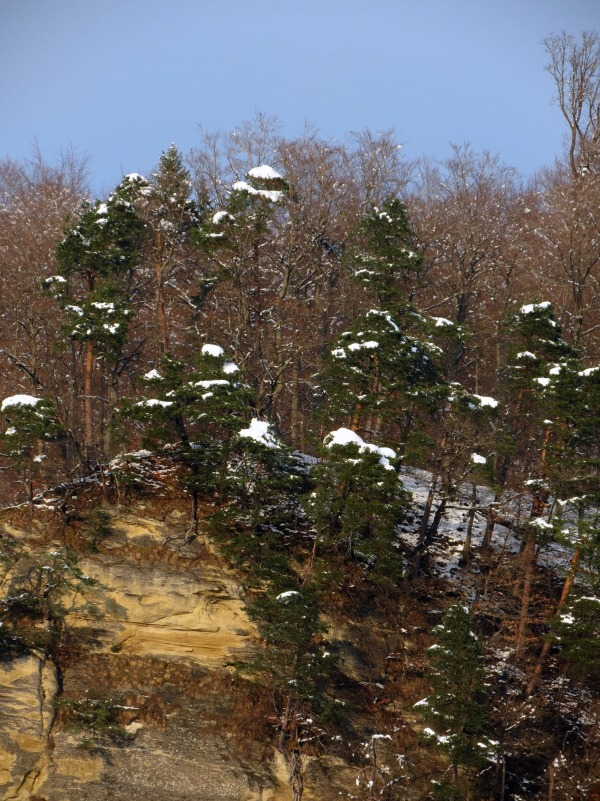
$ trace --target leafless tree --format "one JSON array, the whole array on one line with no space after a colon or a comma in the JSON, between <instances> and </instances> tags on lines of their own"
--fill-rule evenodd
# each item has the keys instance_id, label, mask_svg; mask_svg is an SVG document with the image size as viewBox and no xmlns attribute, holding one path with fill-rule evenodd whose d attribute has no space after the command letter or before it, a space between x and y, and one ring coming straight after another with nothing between
<instances>
[{"instance_id":1,"label":"leafless tree","mask_svg":"<svg viewBox=\"0 0 600 801\"><path fill-rule=\"evenodd\" d=\"M564 31L550 35L541 41L549 57L549 61L545 68L555 81L557 92L555 98L566 121L569 129L568 158L571 172L574 177L600 171L600 37L596 31L584 31L579 42L573 36Z\"/></svg>"}]
</instances>

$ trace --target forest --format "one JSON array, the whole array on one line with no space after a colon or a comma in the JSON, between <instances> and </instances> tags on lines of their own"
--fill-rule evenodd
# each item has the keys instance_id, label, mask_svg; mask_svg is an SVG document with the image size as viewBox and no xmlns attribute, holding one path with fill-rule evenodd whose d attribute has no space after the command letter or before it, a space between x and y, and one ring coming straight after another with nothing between
<instances>
[{"instance_id":1,"label":"forest","mask_svg":"<svg viewBox=\"0 0 600 801\"><path fill-rule=\"evenodd\" d=\"M304 795L303 757L364 747L353 799L600 799L600 524L600 36L591 32L576 40L563 32L544 41L558 109L565 119L565 153L552 165L526 179L492 153L455 143L448 159L410 161L393 132L351 132L342 143L324 140L315 129L286 139L277 120L261 113L232 132L202 133L190 154L168 145L149 175L129 174L104 198L91 197L86 161L69 150L51 164L36 149L27 161L0 161L0 504L26 521L48 519L63 532L64 548L31 564L3 521L1 541L0 632L1 661L40 651L58 664L65 652L64 596L85 590L86 576L77 568L78 548L99 549L117 499L152 493L152 471L163 472L184 500L186 523L179 547L209 537L226 563L242 577L245 607L266 648L240 667L240 676L269 692L279 723L264 736L286 761L294 801ZM404 658L383 687L348 688L330 645L330 620L393 620L398 641L411 608L421 610L422 662ZM396 707L407 700L419 728L419 760L398 757L410 739ZM456 572L441 571L451 517L460 514L462 536ZM359 711L380 703L376 727L357 735ZM78 538L83 520L93 534Z\"/></svg>"}]
</instances>

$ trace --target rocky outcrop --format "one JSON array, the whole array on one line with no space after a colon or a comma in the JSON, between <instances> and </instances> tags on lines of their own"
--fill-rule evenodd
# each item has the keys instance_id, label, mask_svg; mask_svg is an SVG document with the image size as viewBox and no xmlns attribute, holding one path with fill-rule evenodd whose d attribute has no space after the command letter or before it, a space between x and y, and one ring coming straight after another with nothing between
<instances>
[{"instance_id":1,"label":"rocky outcrop","mask_svg":"<svg viewBox=\"0 0 600 801\"><path fill-rule=\"evenodd\" d=\"M31 655L5 663L0 663L0 709L2 713L0 720L0 791L4 800L9 801L33 798L38 788L46 782L51 761L50 735L55 715L55 703L58 687L55 670L52 663Z\"/></svg>"},{"instance_id":2,"label":"rocky outcrop","mask_svg":"<svg viewBox=\"0 0 600 801\"><path fill-rule=\"evenodd\" d=\"M287 787L280 787L270 754L259 753L252 742L242 754L228 725L235 702L233 663L257 648L257 631L245 614L239 584L200 544L180 549L168 540L177 533L177 514L163 521L127 514L113 518L111 535L102 545L101 552L81 557L78 566L98 583L87 593L67 600L68 653L62 668L62 690L56 715L57 673L52 663L31 655L0 664L0 800L5 801L67 801L78 797L90 801L129 801L140 797L148 801L235 801L274 801L287 798ZM88 719L101 712L113 722L104 731ZM73 714L73 709L88 711L88 715Z\"/></svg>"},{"instance_id":3,"label":"rocky outcrop","mask_svg":"<svg viewBox=\"0 0 600 801\"><path fill-rule=\"evenodd\" d=\"M66 620L56 665L33 654L0 663L0 801L134 801L292 801L289 763L272 745L277 724L270 694L241 679L235 664L256 654L261 646L257 630L246 614L239 580L201 536L190 543L186 538L186 515L175 508L154 509L141 503L126 510L109 509L110 527L92 547L84 524L68 533L79 552L77 567L95 582L88 590L65 596ZM327 621L341 669L352 686L367 687L380 678L372 660L384 665L392 635L375 636L371 626ZM357 767L349 765L334 744L330 752L311 751L309 744L302 756L303 801L327 801L356 792ZM64 545L65 534L35 520L29 529L13 524L9 533L26 544L27 551L51 551ZM369 653L362 647L368 638Z\"/></svg>"}]
</instances>

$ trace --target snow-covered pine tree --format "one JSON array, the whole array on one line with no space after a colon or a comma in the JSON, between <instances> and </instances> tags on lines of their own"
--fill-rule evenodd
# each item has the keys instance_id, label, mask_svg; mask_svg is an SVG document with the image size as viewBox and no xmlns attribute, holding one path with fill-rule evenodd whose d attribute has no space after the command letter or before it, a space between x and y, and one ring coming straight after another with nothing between
<instances>
[{"instance_id":1,"label":"snow-covered pine tree","mask_svg":"<svg viewBox=\"0 0 600 801\"><path fill-rule=\"evenodd\" d=\"M574 428L569 418L576 417L579 403L577 354L564 339L550 301L524 304L506 324L509 344L505 383L508 394L507 411L499 444L497 498L501 492L511 469L522 483L524 492L533 497L529 518L522 527L523 543L520 574L517 585L522 600L516 638L516 654L521 655L526 642L532 586L538 549L541 544L554 538L554 526L547 518L552 510L549 502L563 493L565 477L572 469L571 449L567 446ZM483 545L489 546L494 517L490 518Z\"/></svg>"},{"instance_id":2,"label":"snow-covered pine tree","mask_svg":"<svg viewBox=\"0 0 600 801\"><path fill-rule=\"evenodd\" d=\"M156 343L156 354L160 356L170 351L171 327L169 316L169 291L177 290L184 295L191 278L185 268L193 268L193 282L198 282L199 272L192 244L194 233L200 221L200 210L191 197L192 184L190 175L176 146L172 143L167 151L162 153L156 168L147 180L138 175L132 202L145 224L143 255L144 270L148 273L153 289L153 338Z\"/></svg>"},{"instance_id":3,"label":"snow-covered pine tree","mask_svg":"<svg viewBox=\"0 0 600 801\"><path fill-rule=\"evenodd\" d=\"M176 445L173 455L184 467L183 483L192 496L192 512L191 535L197 534L197 503L199 495L214 493L224 482L231 438L247 418L251 405L250 392L241 379L238 366L226 356L223 348L214 344L203 344L192 368L166 354L158 370L153 369L143 376L150 396L135 402L122 403L120 411L122 418L136 421L141 424L140 435L144 444L155 449Z\"/></svg>"},{"instance_id":4,"label":"snow-covered pine tree","mask_svg":"<svg viewBox=\"0 0 600 801\"><path fill-rule=\"evenodd\" d=\"M43 471L43 465L48 455L46 451L49 443L59 438L63 431L58 419L55 407L48 399L24 394L18 394L3 399L0 408L8 425L2 436L3 450L2 456L7 457L19 471L26 487L28 501L31 506L34 495L34 481Z\"/></svg>"},{"instance_id":5,"label":"snow-covered pine tree","mask_svg":"<svg viewBox=\"0 0 600 801\"><path fill-rule=\"evenodd\" d=\"M570 597L581 565L586 563L590 567L598 563L600 548L598 509L600 508L599 454L600 432L600 368L594 367L581 370L579 360L572 358L555 365L549 370L551 380L546 389L547 401L551 407L552 423L547 440L547 483L554 500L554 536L572 552L569 568L565 577L556 612L559 619L570 603ZM530 678L527 689L528 694L533 692L541 679L543 668L551 649L553 638L550 634L542 647L535 669ZM574 611L587 611L588 605L585 599L579 605L571 606ZM556 625L551 621L549 625L552 634ZM579 653L577 644L574 649ZM575 628L566 630L575 632Z\"/></svg>"},{"instance_id":6,"label":"snow-covered pine tree","mask_svg":"<svg viewBox=\"0 0 600 801\"><path fill-rule=\"evenodd\" d=\"M84 353L83 403L85 456L89 467L100 454L98 435L94 417L94 372L100 358L107 367L107 416L104 420L104 453L109 456L112 447L111 420L118 396L118 379L127 362L125 347L133 311L131 300L134 273L139 264L143 232L143 223L129 199L132 189L130 180L126 178L104 202L83 205L77 224L67 230L64 239L58 245L56 255L58 273L44 280L46 287L59 299L66 319L65 334L72 342L81 342Z\"/></svg>"},{"instance_id":7,"label":"snow-covered pine tree","mask_svg":"<svg viewBox=\"0 0 600 801\"><path fill-rule=\"evenodd\" d=\"M404 204L398 198L390 197L383 204L381 208L374 207L362 220L347 252L346 259L356 279L375 292L379 306L394 312L401 306L411 303L415 285L423 265L423 260L414 243L412 231Z\"/></svg>"},{"instance_id":8,"label":"snow-covered pine tree","mask_svg":"<svg viewBox=\"0 0 600 801\"><path fill-rule=\"evenodd\" d=\"M571 677L581 680L596 688L600 677L600 596L581 592L560 609L553 626L550 642L559 648L557 658Z\"/></svg>"},{"instance_id":9,"label":"snow-covered pine tree","mask_svg":"<svg viewBox=\"0 0 600 801\"><path fill-rule=\"evenodd\" d=\"M274 399L282 389L283 374L291 360L290 344L285 335L285 325L282 320L286 310L286 271L277 250L277 244L286 226L285 202L287 195L287 184L281 175L270 166L263 164L248 170L245 180L238 180L232 184L227 203L206 218L195 234L197 244L209 259L211 276L222 283L219 316L220 335L225 337L225 343L239 362L243 360L246 379L255 391L259 416L268 414ZM223 328L224 317L227 321L225 332ZM210 286L201 291L209 292Z\"/></svg>"},{"instance_id":10,"label":"snow-covered pine tree","mask_svg":"<svg viewBox=\"0 0 600 801\"><path fill-rule=\"evenodd\" d=\"M342 566L353 564L360 567L361 582L395 585L402 575L402 559L397 547L395 527L401 520L409 498L397 475L396 453L392 449L366 443L354 432L344 427L330 433L325 439L320 463L311 470L310 479L312 487L306 502L307 511L315 521L316 532L315 553L323 565L326 574L332 578L330 559Z\"/></svg>"},{"instance_id":11,"label":"snow-covered pine tree","mask_svg":"<svg viewBox=\"0 0 600 801\"><path fill-rule=\"evenodd\" d=\"M412 555L410 576L413 580L419 575L423 557L435 539L448 502L458 497L460 485L474 473L482 473L488 458L480 450L489 450L491 421L497 414L498 401L491 397L467 392L461 384L453 382L440 387L437 393L438 403L433 416L438 432L438 440L433 444L429 488L419 529L417 544ZM441 498L430 523L430 517L437 494ZM469 546L465 545L465 558Z\"/></svg>"},{"instance_id":12,"label":"snow-covered pine tree","mask_svg":"<svg viewBox=\"0 0 600 801\"><path fill-rule=\"evenodd\" d=\"M211 519L210 530L220 543L222 550L235 565L244 569L250 587L260 586L267 579L278 593L288 589L294 580L289 556L303 544L309 527L301 502L307 479L304 467L273 432L272 427L268 422L254 418L231 437L227 462L219 487L219 494L226 505Z\"/></svg>"},{"instance_id":13,"label":"snow-covered pine tree","mask_svg":"<svg viewBox=\"0 0 600 801\"><path fill-rule=\"evenodd\" d=\"M329 423L344 422L346 426L370 439L380 439L384 429L404 450L412 433L415 420L422 411L431 411L435 408L441 380L440 349L426 339L419 315L406 311L399 320L386 310L371 309L357 319L349 330L342 333L326 352L327 366L322 381L325 400L322 406L322 414Z\"/></svg>"}]
</instances>

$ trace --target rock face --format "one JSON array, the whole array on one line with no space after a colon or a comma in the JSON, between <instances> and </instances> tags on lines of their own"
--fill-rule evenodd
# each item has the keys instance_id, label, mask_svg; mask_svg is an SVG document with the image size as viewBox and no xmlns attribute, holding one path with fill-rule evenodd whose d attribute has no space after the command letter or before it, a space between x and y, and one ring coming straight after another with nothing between
<instances>
[{"instance_id":1,"label":"rock face","mask_svg":"<svg viewBox=\"0 0 600 801\"><path fill-rule=\"evenodd\" d=\"M87 591L64 596L65 626L54 661L32 654L0 663L0 801L287 801L292 801L289 766L272 745L276 724L271 695L240 678L236 663L256 654L261 645L256 628L245 612L242 589L235 574L225 566L208 542L185 540L186 516L175 508L151 512L141 502L125 511L110 509L110 531L90 550L88 540L75 528L70 534L79 553L77 568L95 581ZM357 771L338 754L311 755L309 750L302 758L304 784L303 801L326 801L355 794ZM374 680L359 648L364 633L330 624L345 675L361 686ZM27 527L4 521L4 531L25 543L28 554L47 553L64 546L64 537L36 518Z\"/></svg>"},{"instance_id":2,"label":"rock face","mask_svg":"<svg viewBox=\"0 0 600 801\"><path fill-rule=\"evenodd\" d=\"M113 519L112 533L98 553L83 557L78 566L98 582L85 598L79 595L67 603L68 652L58 678L54 664L32 655L0 664L0 800L10 801L69 801L80 798L89 801L167 801L281 801L289 797L287 787L278 778L271 752L263 755L251 740L243 752L230 732L236 701L234 662L257 648L257 631L244 612L239 584L200 546L177 550L168 543L178 525L129 514Z\"/></svg>"},{"instance_id":3,"label":"rock face","mask_svg":"<svg viewBox=\"0 0 600 801\"><path fill-rule=\"evenodd\" d=\"M256 641L256 631L245 615L237 586L213 568L197 568L185 574L159 565L132 566L111 558L83 560L80 564L85 572L100 583L96 594L102 625L100 652L110 652L186 661L212 668L223 667L233 662ZM87 626L94 623L93 617L75 614L76 624Z\"/></svg>"},{"instance_id":4,"label":"rock face","mask_svg":"<svg viewBox=\"0 0 600 801\"><path fill-rule=\"evenodd\" d=\"M58 688L54 666L34 656L28 656L0 665L0 709L2 713L0 720L0 786L4 799L31 799L38 787L47 780L50 761L50 751L49 738L55 716L54 703Z\"/></svg>"}]
</instances>

